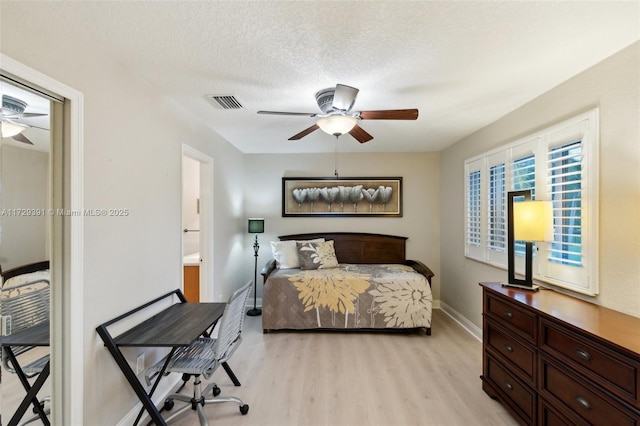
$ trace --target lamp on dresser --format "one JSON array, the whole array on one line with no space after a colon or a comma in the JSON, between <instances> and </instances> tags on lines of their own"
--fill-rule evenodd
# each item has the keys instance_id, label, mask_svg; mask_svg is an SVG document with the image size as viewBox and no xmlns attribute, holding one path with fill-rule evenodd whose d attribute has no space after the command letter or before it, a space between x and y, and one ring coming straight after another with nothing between
<instances>
[{"instance_id":1,"label":"lamp on dresser","mask_svg":"<svg viewBox=\"0 0 640 426\"><path fill-rule=\"evenodd\" d=\"M504 286L521 288L536 291L539 287L534 285L532 280L533 250L533 242L552 241L553 237L553 218L551 201L531 200L531 190L507 192L507 214L508 230L507 234L508 266L508 282L503 284ZM525 241L525 278L521 279L515 277L515 241ZM516 202L515 198L525 197L523 201Z\"/></svg>"},{"instance_id":2,"label":"lamp on dresser","mask_svg":"<svg viewBox=\"0 0 640 426\"><path fill-rule=\"evenodd\" d=\"M252 316L257 316L261 315L261 309L256 307L257 299L257 265L259 249L258 234L260 233L264 233L264 218L248 218L248 232L255 235L254 245L253 243L255 261L254 266L254 308L247 310L247 315Z\"/></svg>"}]
</instances>

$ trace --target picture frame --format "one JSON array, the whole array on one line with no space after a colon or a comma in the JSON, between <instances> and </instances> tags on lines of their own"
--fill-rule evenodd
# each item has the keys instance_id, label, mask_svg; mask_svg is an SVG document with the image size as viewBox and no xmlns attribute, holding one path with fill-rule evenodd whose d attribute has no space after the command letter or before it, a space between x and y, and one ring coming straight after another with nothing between
<instances>
[{"instance_id":1,"label":"picture frame","mask_svg":"<svg viewBox=\"0 0 640 426\"><path fill-rule=\"evenodd\" d=\"M364 217L368 216L387 217L402 217L402 177L346 178L298 177L282 177L282 217Z\"/></svg>"}]
</instances>

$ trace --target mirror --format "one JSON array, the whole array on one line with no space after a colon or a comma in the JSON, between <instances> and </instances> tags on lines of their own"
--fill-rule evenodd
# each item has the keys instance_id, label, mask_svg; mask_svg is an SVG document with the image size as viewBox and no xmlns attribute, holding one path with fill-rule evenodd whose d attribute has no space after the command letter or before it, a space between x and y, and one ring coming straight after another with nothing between
<instances>
[{"instance_id":1,"label":"mirror","mask_svg":"<svg viewBox=\"0 0 640 426\"><path fill-rule=\"evenodd\" d=\"M51 258L52 208L52 172L50 124L51 101L45 97L0 80L0 93L2 97L2 137L0 141L0 270L2 279L0 283L0 333L5 338L22 330L48 321L50 314L50 297L51 291L49 262ZM21 383L10 361L4 362L7 356L3 350L3 362L0 368L0 412L4 414L3 420L8 423L25 396L26 390ZM50 348L48 344L31 347L11 347L19 365L25 367L34 361L47 360ZM38 398L44 402L44 411L48 411L49 403L46 397L50 394L49 377L38 394ZM34 415L31 404L22 418L23 422ZM36 381L37 371L30 383Z\"/></svg>"}]
</instances>

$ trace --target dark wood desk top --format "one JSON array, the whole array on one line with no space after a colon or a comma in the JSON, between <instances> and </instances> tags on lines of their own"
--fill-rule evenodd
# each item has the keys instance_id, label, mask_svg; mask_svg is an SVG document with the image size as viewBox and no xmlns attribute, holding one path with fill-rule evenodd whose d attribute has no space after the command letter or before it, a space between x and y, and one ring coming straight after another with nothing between
<instances>
[{"instance_id":1,"label":"dark wood desk top","mask_svg":"<svg viewBox=\"0 0 640 426\"><path fill-rule=\"evenodd\" d=\"M202 334L222 316L226 303L177 303L160 312L113 339L116 346L161 347L172 347L187 346Z\"/></svg>"},{"instance_id":2,"label":"dark wood desk top","mask_svg":"<svg viewBox=\"0 0 640 426\"><path fill-rule=\"evenodd\" d=\"M50 346L50 325L49 321L44 321L36 325L5 336L0 336L0 346Z\"/></svg>"}]
</instances>

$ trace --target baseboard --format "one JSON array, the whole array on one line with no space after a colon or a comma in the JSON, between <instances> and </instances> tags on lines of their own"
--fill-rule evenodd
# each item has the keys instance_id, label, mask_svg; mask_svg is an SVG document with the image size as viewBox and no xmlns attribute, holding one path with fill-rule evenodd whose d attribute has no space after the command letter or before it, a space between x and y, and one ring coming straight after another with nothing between
<instances>
[{"instance_id":1,"label":"baseboard","mask_svg":"<svg viewBox=\"0 0 640 426\"><path fill-rule=\"evenodd\" d=\"M161 406L168 395L174 390L181 380L180 375L168 375L161 380L152 399L154 403L157 407ZM117 424L117 426L131 426L135 421L139 412L143 407L142 403L138 402ZM145 411L139 424L145 425L150 419L148 413Z\"/></svg>"},{"instance_id":2,"label":"baseboard","mask_svg":"<svg viewBox=\"0 0 640 426\"><path fill-rule=\"evenodd\" d=\"M258 297L256 300L256 308L262 308L262 297ZM247 309L252 309L253 307L253 298L249 298L249 300L247 300L247 306L246 304Z\"/></svg>"},{"instance_id":3,"label":"baseboard","mask_svg":"<svg viewBox=\"0 0 640 426\"><path fill-rule=\"evenodd\" d=\"M455 321L468 332L474 337L482 343L482 329L476 325L454 309L448 305L444 302L440 301L439 305L441 310Z\"/></svg>"}]
</instances>

